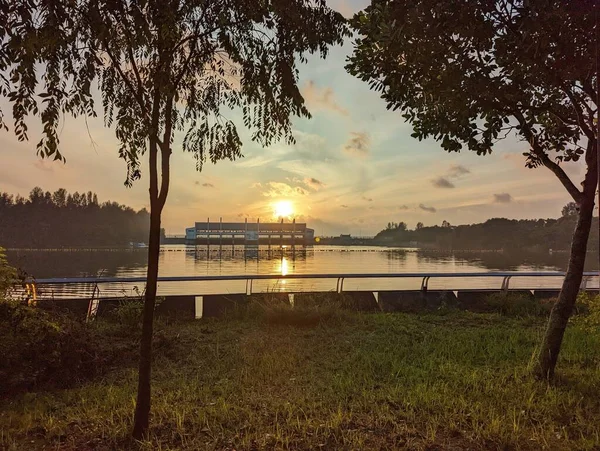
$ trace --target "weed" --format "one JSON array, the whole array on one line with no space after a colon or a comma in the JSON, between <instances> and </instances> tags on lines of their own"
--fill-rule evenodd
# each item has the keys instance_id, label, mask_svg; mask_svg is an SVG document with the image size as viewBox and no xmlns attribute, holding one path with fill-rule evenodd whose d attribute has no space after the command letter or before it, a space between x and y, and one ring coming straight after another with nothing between
<instances>
[{"instance_id":1,"label":"weed","mask_svg":"<svg viewBox=\"0 0 600 451\"><path fill-rule=\"evenodd\" d=\"M547 303L543 303L536 299L534 299L532 295L523 293L503 292L497 292L489 295L486 299L486 304L494 311L504 316L522 317L531 316L545 316L550 312L551 304Z\"/></svg>"},{"instance_id":2,"label":"weed","mask_svg":"<svg viewBox=\"0 0 600 451\"><path fill-rule=\"evenodd\" d=\"M121 301L114 309L111 313L111 316L115 319L117 323L127 328L139 329L141 327L141 323L143 310L143 300L133 299L127 299Z\"/></svg>"}]
</instances>

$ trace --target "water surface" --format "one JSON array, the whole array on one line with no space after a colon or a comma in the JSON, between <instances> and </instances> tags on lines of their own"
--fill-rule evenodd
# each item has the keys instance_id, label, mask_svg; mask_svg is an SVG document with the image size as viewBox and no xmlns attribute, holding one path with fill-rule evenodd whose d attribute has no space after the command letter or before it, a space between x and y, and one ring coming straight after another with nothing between
<instances>
[{"instance_id":1,"label":"water surface","mask_svg":"<svg viewBox=\"0 0 600 451\"><path fill-rule=\"evenodd\" d=\"M536 254L497 252L452 252L430 251L409 248L321 246L293 249L226 247L210 246L162 246L160 257L160 276L213 276L270 274L277 275L340 273L354 274L361 273L440 273L506 271L552 271L565 270L568 259L568 253ZM127 277L144 276L146 272L146 249L122 249L97 251L12 251L8 253L9 262L37 278L92 276L108 276ZM245 292L245 281L220 281L216 282L193 282L161 283L158 290L162 294L196 294ZM258 281L253 284L253 291L290 291L331 290L336 288L336 280L284 280L280 281ZM405 279L347 279L344 284L344 289L359 290L415 289L420 287L421 278ZM484 288L499 287L503 280L483 277L475 279L430 279L429 288ZM538 286L551 287L559 286L561 281L555 278L532 279L528 278L511 280L511 287L533 288ZM134 284L119 283L99 286L102 295L131 294ZM596 269L594 255L589 254L587 270ZM77 293L89 292L93 287L77 287ZM137 286L137 290L143 290L143 286Z\"/></svg>"}]
</instances>

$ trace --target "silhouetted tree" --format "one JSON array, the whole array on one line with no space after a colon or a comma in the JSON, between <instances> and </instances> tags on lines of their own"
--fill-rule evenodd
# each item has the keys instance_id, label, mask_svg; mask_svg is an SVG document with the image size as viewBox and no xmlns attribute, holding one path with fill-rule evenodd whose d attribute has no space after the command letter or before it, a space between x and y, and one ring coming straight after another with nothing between
<instances>
[{"instance_id":1,"label":"silhouetted tree","mask_svg":"<svg viewBox=\"0 0 600 451\"><path fill-rule=\"evenodd\" d=\"M495 143L511 133L528 144L525 163L529 167L545 166L557 177L580 208L573 238L569 264L560 295L551 313L535 370L537 376L547 378L553 376L564 333L578 293L583 272L597 184L595 123L597 76L594 58L596 42L594 5L600 9L599 3L591 0L572 1L522 0L374 0L368 8L354 17L352 22L358 37L355 49L347 67L350 72L365 81L382 96L390 109L402 111L404 119L413 125L413 137L420 139L434 137L446 151L459 151L464 147L483 155L490 153ZM582 156L587 168L583 182L574 184L561 166L562 161L579 161Z\"/></svg>"},{"instance_id":2,"label":"silhouetted tree","mask_svg":"<svg viewBox=\"0 0 600 451\"><path fill-rule=\"evenodd\" d=\"M0 244L6 247L17 248L102 247L124 246L132 242L143 242L147 239L149 227L149 214L144 208L137 213L129 207L110 202L99 205L96 194L88 193L86 197L92 199L90 204L82 205L68 204L67 199L70 195L62 188L52 193L44 193L41 188L36 187L30 192L29 200L23 203L16 203L13 196L7 193L0 193Z\"/></svg>"},{"instance_id":3,"label":"silhouetted tree","mask_svg":"<svg viewBox=\"0 0 600 451\"><path fill-rule=\"evenodd\" d=\"M374 240L382 240L382 242L400 244L410 241L415 241L427 246L433 246L444 249L517 250L546 251L550 248L555 250L568 249L572 236L573 218L525 220L513 220L502 218L494 218L481 223L445 227L437 226L427 227L417 225L416 230L400 232L396 229L386 229L377 234ZM594 233L590 238L588 249L598 249L598 234ZM597 225L597 217L593 222Z\"/></svg>"},{"instance_id":4,"label":"silhouetted tree","mask_svg":"<svg viewBox=\"0 0 600 451\"><path fill-rule=\"evenodd\" d=\"M419 230L423 228L424 226L425 225L421 222L418 222L416 225L416 230Z\"/></svg>"},{"instance_id":5,"label":"silhouetted tree","mask_svg":"<svg viewBox=\"0 0 600 451\"><path fill-rule=\"evenodd\" d=\"M568 202L562 209L562 217L576 217L578 214L579 209L578 208L577 204L574 202Z\"/></svg>"},{"instance_id":6,"label":"silhouetted tree","mask_svg":"<svg viewBox=\"0 0 600 451\"><path fill-rule=\"evenodd\" d=\"M150 379L153 318L157 283L161 215L169 190L172 145L175 134L181 133L183 150L193 153L199 170L207 158L212 162L240 157L242 144L233 121L222 114L222 110L241 109L244 125L254 130L252 137L266 147L275 140L284 139L293 143L290 116L310 116L298 87L297 62L305 61L306 53L318 53L324 57L330 44L340 43L347 32L344 17L327 7L325 0L185 0L83 0L75 2L40 0L26 3L0 0L0 72L11 77L4 77L0 93L12 101L16 135L21 139L27 139L25 120L28 114L39 114L44 126L44 135L38 146L38 154L60 158L57 130L61 112L91 116L96 115L92 87L98 86L107 126L113 126L120 144L119 154L127 163L127 186L139 178L141 157L147 153L149 171L150 225L147 280L143 317L138 390L133 435L139 439L147 432L150 407ZM43 110L38 110L36 94L38 81L42 84ZM80 200L73 195L72 202L78 206ZM43 76L38 74L39 67L46 68Z\"/></svg>"}]
</instances>

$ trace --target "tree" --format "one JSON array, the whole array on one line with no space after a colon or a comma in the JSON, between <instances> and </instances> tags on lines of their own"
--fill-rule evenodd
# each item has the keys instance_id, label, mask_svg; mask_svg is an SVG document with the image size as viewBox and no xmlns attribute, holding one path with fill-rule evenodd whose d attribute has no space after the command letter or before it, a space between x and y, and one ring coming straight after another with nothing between
<instances>
[{"instance_id":1,"label":"tree","mask_svg":"<svg viewBox=\"0 0 600 451\"><path fill-rule=\"evenodd\" d=\"M564 217L577 217L579 208L575 202L568 202L562 209L561 216Z\"/></svg>"},{"instance_id":2,"label":"tree","mask_svg":"<svg viewBox=\"0 0 600 451\"><path fill-rule=\"evenodd\" d=\"M416 225L416 230L419 230L423 228L424 226L425 225L421 222L418 222Z\"/></svg>"},{"instance_id":3,"label":"tree","mask_svg":"<svg viewBox=\"0 0 600 451\"><path fill-rule=\"evenodd\" d=\"M0 193L0 239L3 246L19 248L39 248L128 246L130 242L144 242L148 236L150 214L144 209L136 212L129 207L111 202L106 202L99 206L96 193L87 192L85 205L75 205L70 194L65 189L61 188L52 194L48 193L44 194L44 202L31 202L18 206L13 201L13 196L6 193ZM37 193L43 192L41 188L35 187L30 196L36 199ZM71 204L66 202L70 196ZM80 198L78 193L76 198Z\"/></svg>"},{"instance_id":4,"label":"tree","mask_svg":"<svg viewBox=\"0 0 600 451\"><path fill-rule=\"evenodd\" d=\"M0 300L2 300L6 294L16 281L17 277L16 270L8 265L4 249L0 246Z\"/></svg>"},{"instance_id":5,"label":"tree","mask_svg":"<svg viewBox=\"0 0 600 451\"><path fill-rule=\"evenodd\" d=\"M448 221L444 220L442 223L441 227L446 228L450 228L451 226L451 225Z\"/></svg>"},{"instance_id":6,"label":"tree","mask_svg":"<svg viewBox=\"0 0 600 451\"><path fill-rule=\"evenodd\" d=\"M12 101L15 133L20 140L27 140L27 115L39 115L43 124L43 136L37 147L39 155L60 159L58 129L61 114L94 116L97 109L92 87L98 87L106 126L113 127L120 143L119 155L127 164L126 184L130 185L141 176L140 159L146 155L149 169L150 223L147 282L143 315L138 391L133 436L140 439L147 431L150 406L151 341L157 282L161 215L169 190L171 157L175 134L181 134L183 151L193 152L199 170L207 159L213 162L241 157L241 143L235 124L226 112L240 110L244 126L253 130L252 139L266 146L279 138L293 143L290 116L310 116L298 87L297 62L304 62L306 53L318 53L325 58L329 45L341 43L347 31L343 17L326 6L325 0L185 0L80 0L76 2L58 2L54 0L32 0L26 3L0 0L0 70L1 74L0 94Z\"/></svg>"},{"instance_id":7,"label":"tree","mask_svg":"<svg viewBox=\"0 0 600 451\"><path fill-rule=\"evenodd\" d=\"M437 140L446 151L460 151L463 147L482 155L489 154L498 141L510 135L526 143L525 164L532 169L543 165L557 177L579 208L567 273L558 299L552 310L535 369L536 375L547 379L553 376L565 329L573 308L581 282L594 205L594 194L597 183L595 114L598 85L594 59L595 41L594 1L537 0L373 0L370 6L353 18L352 23L358 37L347 67L350 72L368 83L387 103L388 109L399 110L414 129L412 136L420 140L431 137ZM582 185L574 183L560 165L565 161L581 161L587 168Z\"/></svg>"}]
</instances>

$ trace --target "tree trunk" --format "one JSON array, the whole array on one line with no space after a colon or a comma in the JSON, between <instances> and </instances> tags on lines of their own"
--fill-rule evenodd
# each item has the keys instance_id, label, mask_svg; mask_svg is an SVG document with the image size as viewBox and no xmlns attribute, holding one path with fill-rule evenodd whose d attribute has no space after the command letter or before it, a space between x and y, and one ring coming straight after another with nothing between
<instances>
[{"instance_id":1,"label":"tree trunk","mask_svg":"<svg viewBox=\"0 0 600 451\"><path fill-rule=\"evenodd\" d=\"M160 246L160 209L155 205L151 205L150 226L148 254L148 264L145 297L143 312L142 333L141 337L137 400L134 420L133 437L139 440L143 438L148 429L151 399L151 374L152 350L153 322L157 288L158 266Z\"/></svg>"},{"instance_id":2,"label":"tree trunk","mask_svg":"<svg viewBox=\"0 0 600 451\"><path fill-rule=\"evenodd\" d=\"M132 434L135 439L141 440L146 434L148 429L151 399L151 373L153 322L157 288L158 268L160 245L161 214L163 205L159 199L157 159L158 155L158 141L152 137L149 142L149 186L150 208L150 225L148 249L148 264L144 306L143 311L142 328L138 377L138 388L133 430ZM153 115L153 130L157 130L158 119L159 115L158 101L155 100Z\"/></svg>"},{"instance_id":3,"label":"tree trunk","mask_svg":"<svg viewBox=\"0 0 600 451\"><path fill-rule=\"evenodd\" d=\"M559 297L550 314L544 339L540 349L534 373L538 378L548 380L553 378L558 357L566 327L574 307L581 285L587 249L587 244L592 222L592 215L594 207L595 183L593 183L594 189L584 191L577 222L572 241L569 264ZM591 171L595 173L596 168L592 167Z\"/></svg>"}]
</instances>

